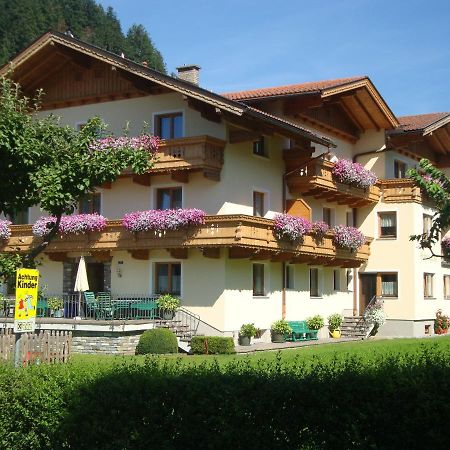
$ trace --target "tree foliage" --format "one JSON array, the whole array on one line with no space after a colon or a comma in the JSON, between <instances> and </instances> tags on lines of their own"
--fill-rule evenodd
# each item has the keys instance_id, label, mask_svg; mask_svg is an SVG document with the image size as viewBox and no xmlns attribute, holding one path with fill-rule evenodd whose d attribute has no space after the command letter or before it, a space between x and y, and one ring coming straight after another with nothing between
<instances>
[{"instance_id":1,"label":"tree foliage","mask_svg":"<svg viewBox=\"0 0 450 450\"><path fill-rule=\"evenodd\" d=\"M140 62L144 60L148 61L149 66L165 73L165 64L160 52L156 49L144 28L140 25L135 25L129 30L130 38L122 32L121 25L113 9L109 6L106 10L94 0L0 0L0 61L0 65L6 62L44 32L50 29L65 32L70 29L75 37L120 55L123 51L127 58ZM139 30L138 40L135 35L135 27Z\"/></svg>"},{"instance_id":2,"label":"tree foliage","mask_svg":"<svg viewBox=\"0 0 450 450\"><path fill-rule=\"evenodd\" d=\"M61 216L72 213L80 197L94 191L95 187L114 180L126 169L130 168L134 173L143 174L150 168L152 163L152 154L145 150L125 146L117 148L107 148L100 150L93 150L90 144L103 133L105 126L99 118L91 118L79 132L70 126L62 126L53 114L43 118L38 117L39 97L31 100L22 96L19 86L7 78L0 78L0 213L6 215L11 214L16 210L40 204L41 208L57 218L56 224L42 242L25 255L22 262L28 266L32 266L34 258L44 249L57 233ZM0 260L0 274L10 273L11 260L3 256Z\"/></svg>"},{"instance_id":3,"label":"tree foliage","mask_svg":"<svg viewBox=\"0 0 450 450\"><path fill-rule=\"evenodd\" d=\"M434 246L447 231L450 227L450 181L444 173L435 167L426 159L422 159L419 164L419 168L413 168L408 171L408 175L415 183L434 203L437 211L432 218L432 225L429 231L421 234L411 236L409 240L419 242L420 247L424 249L429 249L431 256L445 256L447 255L436 254L433 249Z\"/></svg>"}]
</instances>

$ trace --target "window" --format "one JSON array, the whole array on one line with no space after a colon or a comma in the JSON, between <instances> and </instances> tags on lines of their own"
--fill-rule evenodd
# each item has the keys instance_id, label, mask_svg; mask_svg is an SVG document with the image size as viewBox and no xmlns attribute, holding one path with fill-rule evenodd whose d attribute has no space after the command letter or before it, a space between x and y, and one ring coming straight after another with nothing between
<instances>
[{"instance_id":1,"label":"window","mask_svg":"<svg viewBox=\"0 0 450 450\"><path fill-rule=\"evenodd\" d=\"M79 206L79 212L82 214L90 214L94 213L101 214L101 193L95 193L93 194L89 194L84 196L80 199Z\"/></svg>"},{"instance_id":2,"label":"window","mask_svg":"<svg viewBox=\"0 0 450 450\"><path fill-rule=\"evenodd\" d=\"M333 212L331 208L324 207L323 210L323 221L331 227L332 225L333 227Z\"/></svg>"},{"instance_id":3,"label":"window","mask_svg":"<svg viewBox=\"0 0 450 450\"><path fill-rule=\"evenodd\" d=\"M155 263L155 294L164 294L169 293L175 295L180 295L181 291L181 263Z\"/></svg>"},{"instance_id":4,"label":"window","mask_svg":"<svg viewBox=\"0 0 450 450\"><path fill-rule=\"evenodd\" d=\"M294 289L294 281L295 267L292 265L287 265L286 268L286 289Z\"/></svg>"},{"instance_id":5,"label":"window","mask_svg":"<svg viewBox=\"0 0 450 450\"><path fill-rule=\"evenodd\" d=\"M183 116L181 112L176 113L164 114L155 116L155 134L164 139L172 139L179 138L183 137Z\"/></svg>"},{"instance_id":6,"label":"window","mask_svg":"<svg viewBox=\"0 0 450 450\"><path fill-rule=\"evenodd\" d=\"M319 283L319 269L315 268L311 268L310 271L310 297L318 297L320 296Z\"/></svg>"},{"instance_id":7,"label":"window","mask_svg":"<svg viewBox=\"0 0 450 450\"><path fill-rule=\"evenodd\" d=\"M12 223L13 225L17 225L28 224L29 222L29 212L28 208L25 208L20 210L16 210L12 215L9 215L9 219Z\"/></svg>"},{"instance_id":8,"label":"window","mask_svg":"<svg viewBox=\"0 0 450 450\"><path fill-rule=\"evenodd\" d=\"M253 296L264 296L266 295L265 288L265 278L264 271L265 273L265 268L264 264L253 264Z\"/></svg>"},{"instance_id":9,"label":"window","mask_svg":"<svg viewBox=\"0 0 450 450\"><path fill-rule=\"evenodd\" d=\"M261 136L258 140L253 142L253 154L260 156L267 157L268 157L267 148L266 150L265 140L264 136Z\"/></svg>"},{"instance_id":10,"label":"window","mask_svg":"<svg viewBox=\"0 0 450 450\"><path fill-rule=\"evenodd\" d=\"M394 160L394 177L397 178L406 178L407 166L405 163L397 160Z\"/></svg>"},{"instance_id":11,"label":"window","mask_svg":"<svg viewBox=\"0 0 450 450\"><path fill-rule=\"evenodd\" d=\"M157 209L163 210L172 209L177 209L182 208L182 187L175 187L173 188L163 188L157 190Z\"/></svg>"},{"instance_id":12,"label":"window","mask_svg":"<svg viewBox=\"0 0 450 450\"><path fill-rule=\"evenodd\" d=\"M259 217L264 217L265 213L265 194L261 192L254 191L253 194L253 215Z\"/></svg>"},{"instance_id":13,"label":"window","mask_svg":"<svg viewBox=\"0 0 450 450\"><path fill-rule=\"evenodd\" d=\"M354 226L353 221L353 212L349 211L350 212L346 212L346 226L351 227L349 226Z\"/></svg>"},{"instance_id":14,"label":"window","mask_svg":"<svg viewBox=\"0 0 450 450\"><path fill-rule=\"evenodd\" d=\"M378 213L379 217L379 237L382 238L388 238L386 237L395 238L397 235L396 212L385 212L381 213Z\"/></svg>"},{"instance_id":15,"label":"window","mask_svg":"<svg viewBox=\"0 0 450 450\"><path fill-rule=\"evenodd\" d=\"M336 291L340 291L341 287L340 272L340 270L338 269L334 269L333 274L333 290Z\"/></svg>"},{"instance_id":16,"label":"window","mask_svg":"<svg viewBox=\"0 0 450 450\"><path fill-rule=\"evenodd\" d=\"M381 296L384 297L397 297L398 295L398 277L396 273L394 274L381 274Z\"/></svg>"},{"instance_id":17,"label":"window","mask_svg":"<svg viewBox=\"0 0 450 450\"><path fill-rule=\"evenodd\" d=\"M432 224L432 216L424 214L423 217L423 234L429 234Z\"/></svg>"},{"instance_id":18,"label":"window","mask_svg":"<svg viewBox=\"0 0 450 450\"><path fill-rule=\"evenodd\" d=\"M444 299L450 299L450 275L445 275L443 276L444 292Z\"/></svg>"},{"instance_id":19,"label":"window","mask_svg":"<svg viewBox=\"0 0 450 450\"><path fill-rule=\"evenodd\" d=\"M428 273L424 273L424 298L433 298L433 280L434 274Z\"/></svg>"},{"instance_id":20,"label":"window","mask_svg":"<svg viewBox=\"0 0 450 450\"><path fill-rule=\"evenodd\" d=\"M352 291L353 289L353 276L352 271L351 269L347 269L346 272L346 279L347 291Z\"/></svg>"}]
</instances>

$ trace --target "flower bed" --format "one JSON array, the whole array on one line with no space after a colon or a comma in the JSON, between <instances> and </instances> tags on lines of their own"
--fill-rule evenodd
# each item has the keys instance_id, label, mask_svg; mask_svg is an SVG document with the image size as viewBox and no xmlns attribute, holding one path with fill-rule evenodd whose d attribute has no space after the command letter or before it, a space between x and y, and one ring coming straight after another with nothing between
<instances>
[{"instance_id":1,"label":"flower bed","mask_svg":"<svg viewBox=\"0 0 450 450\"><path fill-rule=\"evenodd\" d=\"M450 319L447 315L443 314L442 310L440 308L436 313L436 317L434 323L434 328L435 334L446 334L448 331L450 324Z\"/></svg>"},{"instance_id":2,"label":"flower bed","mask_svg":"<svg viewBox=\"0 0 450 450\"><path fill-rule=\"evenodd\" d=\"M152 230L157 231L175 230L192 225L196 226L204 224L204 220L206 215L204 211L197 209L177 209L175 210L157 210L139 211L126 214L123 218L122 223L125 229L132 232L148 231Z\"/></svg>"},{"instance_id":3,"label":"flower bed","mask_svg":"<svg viewBox=\"0 0 450 450\"><path fill-rule=\"evenodd\" d=\"M61 219L58 231L62 234L80 234L92 231L102 231L106 226L106 218L98 214L94 213L95 214L83 214L67 216L63 216ZM50 232L52 225L56 223L56 217L52 216L40 217L35 223L32 228L33 235L40 237L47 235Z\"/></svg>"},{"instance_id":4,"label":"flower bed","mask_svg":"<svg viewBox=\"0 0 450 450\"><path fill-rule=\"evenodd\" d=\"M317 221L312 224L312 232L318 239L322 239L329 230L329 228L330 228L328 224L322 221Z\"/></svg>"},{"instance_id":5,"label":"flower bed","mask_svg":"<svg viewBox=\"0 0 450 450\"><path fill-rule=\"evenodd\" d=\"M332 170L332 173L336 180L342 183L349 184L362 188L367 188L373 185L377 182L377 178L375 174L369 170L365 169L362 165L358 163L353 163L352 161L343 159L336 162Z\"/></svg>"},{"instance_id":6,"label":"flower bed","mask_svg":"<svg viewBox=\"0 0 450 450\"><path fill-rule=\"evenodd\" d=\"M339 247L353 251L357 250L365 243L366 239L363 233L356 228L339 225L333 228L334 235L333 238L333 242Z\"/></svg>"},{"instance_id":7,"label":"flower bed","mask_svg":"<svg viewBox=\"0 0 450 450\"><path fill-rule=\"evenodd\" d=\"M90 149L95 151L118 150L125 148L136 150L145 150L151 153L155 153L159 147L160 141L158 136L142 135L135 137L108 137L95 140L90 146Z\"/></svg>"},{"instance_id":8,"label":"flower bed","mask_svg":"<svg viewBox=\"0 0 450 450\"><path fill-rule=\"evenodd\" d=\"M10 228L11 222L7 220L0 220L0 239L5 241L9 239L11 235L11 230Z\"/></svg>"},{"instance_id":9,"label":"flower bed","mask_svg":"<svg viewBox=\"0 0 450 450\"><path fill-rule=\"evenodd\" d=\"M307 219L296 217L286 214L277 214L274 218L274 234L277 239L286 239L290 241L294 241L302 238L305 234L309 233L312 229L312 225Z\"/></svg>"}]
</instances>

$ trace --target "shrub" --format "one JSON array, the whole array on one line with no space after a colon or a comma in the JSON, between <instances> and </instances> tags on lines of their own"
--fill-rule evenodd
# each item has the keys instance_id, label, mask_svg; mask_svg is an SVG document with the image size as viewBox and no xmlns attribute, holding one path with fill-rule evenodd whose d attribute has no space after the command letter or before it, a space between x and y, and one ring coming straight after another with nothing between
<instances>
[{"instance_id":1,"label":"shrub","mask_svg":"<svg viewBox=\"0 0 450 450\"><path fill-rule=\"evenodd\" d=\"M339 182L354 185L361 188L367 188L373 185L377 182L377 178L375 174L369 170L365 169L360 163L353 163L352 161L341 159L334 166L332 170L332 174Z\"/></svg>"},{"instance_id":2,"label":"shrub","mask_svg":"<svg viewBox=\"0 0 450 450\"><path fill-rule=\"evenodd\" d=\"M157 303L158 307L166 311L175 312L180 305L180 300L176 297L175 297L170 294L165 294L158 298Z\"/></svg>"},{"instance_id":3,"label":"shrub","mask_svg":"<svg viewBox=\"0 0 450 450\"><path fill-rule=\"evenodd\" d=\"M191 352L194 354L235 354L235 348L233 338L229 337L215 336L194 336L191 341Z\"/></svg>"},{"instance_id":4,"label":"shrub","mask_svg":"<svg viewBox=\"0 0 450 450\"><path fill-rule=\"evenodd\" d=\"M59 310L63 308L63 299L62 299L58 297L50 297L49 299L48 297L47 303L49 308L54 311Z\"/></svg>"},{"instance_id":5,"label":"shrub","mask_svg":"<svg viewBox=\"0 0 450 450\"><path fill-rule=\"evenodd\" d=\"M174 333L168 329L161 328L145 331L140 337L139 342L136 348L136 354L157 354L178 353L178 344L177 339Z\"/></svg>"},{"instance_id":6,"label":"shrub","mask_svg":"<svg viewBox=\"0 0 450 450\"><path fill-rule=\"evenodd\" d=\"M337 313L333 314L332 314L327 318L328 322L328 325L329 329L331 332L337 330L341 326L343 319L342 315Z\"/></svg>"},{"instance_id":7,"label":"shrub","mask_svg":"<svg viewBox=\"0 0 450 450\"><path fill-rule=\"evenodd\" d=\"M306 219L299 217L292 216L287 214L276 214L274 218L274 234L277 239L286 239L290 241L295 241L300 239L306 234L310 232L312 228L312 224Z\"/></svg>"},{"instance_id":8,"label":"shrub","mask_svg":"<svg viewBox=\"0 0 450 450\"><path fill-rule=\"evenodd\" d=\"M323 317L319 315L315 315L306 319L307 324L309 329L314 330L318 330L324 326L324 321Z\"/></svg>"},{"instance_id":9,"label":"shrub","mask_svg":"<svg viewBox=\"0 0 450 450\"><path fill-rule=\"evenodd\" d=\"M447 333L450 323L450 319L446 314L445 316L440 308L436 313L436 317L434 323L434 330L436 334L443 334Z\"/></svg>"},{"instance_id":10,"label":"shrub","mask_svg":"<svg viewBox=\"0 0 450 450\"><path fill-rule=\"evenodd\" d=\"M138 211L130 213L124 215L122 222L124 228L131 232L153 231L158 232L162 232L170 230L177 230L184 227L193 226L198 226L204 224L206 213L199 209L169 209L167 210L158 210Z\"/></svg>"},{"instance_id":11,"label":"shrub","mask_svg":"<svg viewBox=\"0 0 450 450\"><path fill-rule=\"evenodd\" d=\"M258 330L255 326L254 323L250 323L246 324L243 324L240 329L239 334L240 336L247 337L251 337L249 338L256 336Z\"/></svg>"},{"instance_id":12,"label":"shrub","mask_svg":"<svg viewBox=\"0 0 450 450\"><path fill-rule=\"evenodd\" d=\"M288 334L292 332L292 329L286 320L280 319L282 320L275 321L271 326L271 331L274 333L283 335Z\"/></svg>"},{"instance_id":13,"label":"shrub","mask_svg":"<svg viewBox=\"0 0 450 450\"><path fill-rule=\"evenodd\" d=\"M351 251L356 251L365 243L366 239L363 233L356 228L339 225L334 227L333 228L334 235L333 238L333 242L338 246L342 248L347 249Z\"/></svg>"}]
</instances>

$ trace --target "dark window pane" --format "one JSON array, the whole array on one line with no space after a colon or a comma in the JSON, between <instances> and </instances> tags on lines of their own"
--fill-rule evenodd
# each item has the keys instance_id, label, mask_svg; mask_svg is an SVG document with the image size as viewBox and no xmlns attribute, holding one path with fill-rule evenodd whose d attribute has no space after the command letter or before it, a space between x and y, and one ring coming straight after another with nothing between
<instances>
[{"instance_id":1,"label":"dark window pane","mask_svg":"<svg viewBox=\"0 0 450 450\"><path fill-rule=\"evenodd\" d=\"M262 264L253 264L253 295L257 296L261 296L265 294L264 291L264 265Z\"/></svg>"},{"instance_id":2,"label":"dark window pane","mask_svg":"<svg viewBox=\"0 0 450 450\"><path fill-rule=\"evenodd\" d=\"M170 209L171 207L171 191L168 189L160 189L158 192L158 200L157 209L163 210Z\"/></svg>"},{"instance_id":3,"label":"dark window pane","mask_svg":"<svg viewBox=\"0 0 450 450\"><path fill-rule=\"evenodd\" d=\"M182 208L182 188L177 188L179 189L173 189L172 192L172 204L171 208L173 209L177 209Z\"/></svg>"},{"instance_id":4,"label":"dark window pane","mask_svg":"<svg viewBox=\"0 0 450 450\"><path fill-rule=\"evenodd\" d=\"M253 193L254 211L254 216L263 217L265 213L264 208L264 193L256 192Z\"/></svg>"},{"instance_id":5,"label":"dark window pane","mask_svg":"<svg viewBox=\"0 0 450 450\"><path fill-rule=\"evenodd\" d=\"M173 117L173 138L179 138L183 137L183 133L182 114Z\"/></svg>"},{"instance_id":6,"label":"dark window pane","mask_svg":"<svg viewBox=\"0 0 450 450\"><path fill-rule=\"evenodd\" d=\"M171 293L176 295L180 295L181 291L181 264L172 264L172 272L171 289Z\"/></svg>"},{"instance_id":7,"label":"dark window pane","mask_svg":"<svg viewBox=\"0 0 450 450\"><path fill-rule=\"evenodd\" d=\"M156 267L156 293L160 294L161 293L167 293L169 290L169 265L167 264L157 264Z\"/></svg>"},{"instance_id":8,"label":"dark window pane","mask_svg":"<svg viewBox=\"0 0 450 450\"><path fill-rule=\"evenodd\" d=\"M318 277L318 269L310 269L310 296L313 297L317 297L319 296Z\"/></svg>"},{"instance_id":9,"label":"dark window pane","mask_svg":"<svg viewBox=\"0 0 450 450\"><path fill-rule=\"evenodd\" d=\"M171 118L169 117L160 117L160 137L163 139L170 139L171 137Z\"/></svg>"}]
</instances>

